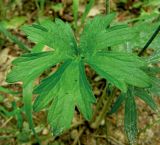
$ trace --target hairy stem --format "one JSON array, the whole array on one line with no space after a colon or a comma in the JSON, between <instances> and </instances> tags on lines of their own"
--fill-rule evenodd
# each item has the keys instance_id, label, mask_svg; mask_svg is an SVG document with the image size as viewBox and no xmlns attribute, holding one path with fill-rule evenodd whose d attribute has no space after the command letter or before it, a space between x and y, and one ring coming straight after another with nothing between
<instances>
[{"instance_id":1,"label":"hairy stem","mask_svg":"<svg viewBox=\"0 0 160 145\"><path fill-rule=\"evenodd\" d=\"M145 52L148 47L152 42L158 34L160 30L160 24L157 29L155 31L151 37L147 42L143 48L139 53L138 56L142 56L144 52Z\"/></svg>"}]
</instances>

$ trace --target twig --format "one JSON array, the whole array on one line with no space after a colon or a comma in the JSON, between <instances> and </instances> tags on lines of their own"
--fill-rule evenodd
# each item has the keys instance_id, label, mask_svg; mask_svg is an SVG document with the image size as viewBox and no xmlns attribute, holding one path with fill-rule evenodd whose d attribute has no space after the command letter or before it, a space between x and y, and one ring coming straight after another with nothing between
<instances>
[{"instance_id":1,"label":"twig","mask_svg":"<svg viewBox=\"0 0 160 145\"><path fill-rule=\"evenodd\" d=\"M125 145L123 143L111 136L108 136L108 140L109 140L115 144L116 145Z\"/></svg>"},{"instance_id":2,"label":"twig","mask_svg":"<svg viewBox=\"0 0 160 145\"><path fill-rule=\"evenodd\" d=\"M125 145L123 143L119 141L115 138L111 136L106 137L105 135L93 135L93 137L98 138L102 138L107 140L113 144L116 145Z\"/></svg>"},{"instance_id":3,"label":"twig","mask_svg":"<svg viewBox=\"0 0 160 145\"><path fill-rule=\"evenodd\" d=\"M157 29L155 31L151 37L147 42L143 48L139 53L138 56L142 56L145 51L155 38L158 34L160 30L160 24Z\"/></svg>"},{"instance_id":4,"label":"twig","mask_svg":"<svg viewBox=\"0 0 160 145\"><path fill-rule=\"evenodd\" d=\"M84 120L82 121L77 122L73 124L72 124L70 129L75 128L79 126L84 124Z\"/></svg>"},{"instance_id":5,"label":"twig","mask_svg":"<svg viewBox=\"0 0 160 145\"><path fill-rule=\"evenodd\" d=\"M79 133L72 144L73 145L77 145L77 144L79 140L79 139L83 133L85 129L85 127L83 126L80 131Z\"/></svg>"}]
</instances>

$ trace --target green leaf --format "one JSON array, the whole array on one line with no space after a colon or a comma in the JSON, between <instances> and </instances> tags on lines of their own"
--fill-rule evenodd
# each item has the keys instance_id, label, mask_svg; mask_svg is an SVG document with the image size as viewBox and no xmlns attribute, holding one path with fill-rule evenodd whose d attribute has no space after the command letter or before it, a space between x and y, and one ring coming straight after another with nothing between
<instances>
[{"instance_id":1,"label":"green leaf","mask_svg":"<svg viewBox=\"0 0 160 145\"><path fill-rule=\"evenodd\" d=\"M20 109L18 109L16 113L17 123L17 127L20 129L22 129L23 125L23 117L22 117Z\"/></svg>"},{"instance_id":2,"label":"green leaf","mask_svg":"<svg viewBox=\"0 0 160 145\"><path fill-rule=\"evenodd\" d=\"M20 129L22 129L23 123L23 119L21 113L21 109L17 106L15 101L13 101L12 104L13 109L15 113L14 115L16 116L17 122L17 127Z\"/></svg>"},{"instance_id":3,"label":"green leaf","mask_svg":"<svg viewBox=\"0 0 160 145\"><path fill-rule=\"evenodd\" d=\"M156 96L160 96L160 79L156 77L151 77L151 79L152 87L148 89L152 95Z\"/></svg>"},{"instance_id":4,"label":"green leaf","mask_svg":"<svg viewBox=\"0 0 160 145\"><path fill-rule=\"evenodd\" d=\"M14 16L13 18L9 19L9 21L4 20L3 22L5 27L5 28L10 29L16 29L26 22L27 18L24 16Z\"/></svg>"},{"instance_id":5,"label":"green leaf","mask_svg":"<svg viewBox=\"0 0 160 145\"><path fill-rule=\"evenodd\" d=\"M132 28L126 27L126 25L122 25L110 27L108 29L108 27L115 16L115 14L113 13L106 16L98 16L93 19L93 20L88 22L84 28L84 30L81 35L80 40L80 46L79 46L83 53L88 53L86 54L91 55L99 51L105 50L109 47L121 44L132 39L136 36L137 32L136 30Z\"/></svg>"},{"instance_id":6,"label":"green leaf","mask_svg":"<svg viewBox=\"0 0 160 145\"><path fill-rule=\"evenodd\" d=\"M53 11L55 12L59 12L59 11L64 9L64 4L60 2L59 3L55 3L51 5L51 9L55 10Z\"/></svg>"},{"instance_id":7,"label":"green leaf","mask_svg":"<svg viewBox=\"0 0 160 145\"><path fill-rule=\"evenodd\" d=\"M15 36L10 33L4 26L2 22L0 22L0 32L4 34L4 36L8 37L8 38L16 44L17 44L19 48L28 52L30 51L27 46L23 43Z\"/></svg>"},{"instance_id":8,"label":"green leaf","mask_svg":"<svg viewBox=\"0 0 160 145\"><path fill-rule=\"evenodd\" d=\"M113 12L112 14L110 14L106 16L97 16L92 20L87 22L87 24L86 24L82 33L80 37L80 49L85 52L86 51L94 51L92 50L94 46L95 45L96 45L94 41L94 40L98 39L97 35L101 32L105 32L106 28L110 25L111 21L114 19L115 15Z\"/></svg>"},{"instance_id":9,"label":"green leaf","mask_svg":"<svg viewBox=\"0 0 160 145\"><path fill-rule=\"evenodd\" d=\"M158 108L155 102L152 97L153 96L151 96L144 90L137 89L135 92L135 95L142 99L145 103L149 105L155 112Z\"/></svg>"},{"instance_id":10,"label":"green leaf","mask_svg":"<svg viewBox=\"0 0 160 145\"><path fill-rule=\"evenodd\" d=\"M35 136L39 144L40 144L40 141L38 136L34 128L34 125L32 117L32 94L33 84L33 80L31 81L30 82L26 84L25 82L23 85L23 96L24 108L29 124L30 127L33 132L33 133Z\"/></svg>"},{"instance_id":11,"label":"green leaf","mask_svg":"<svg viewBox=\"0 0 160 145\"><path fill-rule=\"evenodd\" d=\"M72 61L66 61L57 71L47 78L42 81L40 85L36 88L34 92L38 94L39 94L34 104L34 110L37 111L41 110L43 108L51 102L51 107L50 105L48 116L48 120L51 125L53 128L54 135L58 135L64 131L65 130L69 128L73 117L74 111L75 106L77 106L80 111L84 116L87 120L91 119L92 113L92 109L91 105L95 102L95 98L92 92L88 82L85 75L84 67L83 63L79 60L76 60Z\"/></svg>"},{"instance_id":12,"label":"green leaf","mask_svg":"<svg viewBox=\"0 0 160 145\"><path fill-rule=\"evenodd\" d=\"M125 111L124 126L125 131L130 143L133 144L135 144L137 136L138 131L137 126L137 114L135 101L133 91L131 90L130 89L127 93L127 98L125 102Z\"/></svg>"},{"instance_id":13,"label":"green leaf","mask_svg":"<svg viewBox=\"0 0 160 145\"><path fill-rule=\"evenodd\" d=\"M71 28L69 24L67 23L65 23L59 19L56 19L55 22L49 21L51 20L46 20L42 22L39 24L34 24L31 26L23 26L22 29L28 36L28 38L34 42L40 43L44 45L46 45L51 48L60 53L62 53L66 55L74 55L75 52L77 52L77 45Z\"/></svg>"},{"instance_id":14,"label":"green leaf","mask_svg":"<svg viewBox=\"0 0 160 145\"><path fill-rule=\"evenodd\" d=\"M156 6L160 5L160 1L158 0L149 0L144 3L146 7L147 6Z\"/></svg>"},{"instance_id":15,"label":"green leaf","mask_svg":"<svg viewBox=\"0 0 160 145\"><path fill-rule=\"evenodd\" d=\"M73 8L74 22L75 27L77 30L77 26L78 14L79 0L73 0Z\"/></svg>"},{"instance_id":16,"label":"green leaf","mask_svg":"<svg viewBox=\"0 0 160 145\"><path fill-rule=\"evenodd\" d=\"M49 102L52 101L57 92L55 91L55 87L57 83L60 79L62 76L62 75L66 68L69 64L69 62L65 62L57 71L48 77L42 80L41 84L36 88L35 88L34 92L35 94L39 94L39 95L36 99L33 106L34 110L35 111L39 111L48 105Z\"/></svg>"},{"instance_id":17,"label":"green leaf","mask_svg":"<svg viewBox=\"0 0 160 145\"><path fill-rule=\"evenodd\" d=\"M96 100L94 96L90 86L87 80L85 73L85 68L83 63L80 63L80 67L79 70L80 68L79 79L80 77L79 87L81 95L81 97L77 97L77 104L78 108L85 118L85 119L90 120L92 116L92 113L91 104L96 102Z\"/></svg>"},{"instance_id":18,"label":"green leaf","mask_svg":"<svg viewBox=\"0 0 160 145\"><path fill-rule=\"evenodd\" d=\"M58 19L53 22L47 20L37 24L33 24L32 26L24 26L23 29L28 36L29 39L35 42L37 48L33 49L34 52L40 51L46 45L54 50L52 51L26 54L13 61L13 70L8 74L7 79L11 83L20 81L23 82L23 94L24 106L31 128L35 134L32 116L32 95L33 83L37 77L41 75L45 70L59 63L60 63L60 67L52 74L46 78L34 89L34 93L37 94L33 107L34 111L39 111L47 106L48 110L48 121L52 128L54 135L59 135L65 130L69 128L73 118L75 106L77 108L86 120L90 120L92 116L92 105L96 100L94 96L85 74L85 63L88 63L99 74L124 92L127 92L128 85L132 85L138 87L145 88L150 86L150 78L145 72L147 65L144 61L137 56L131 54L125 53L107 52L106 49L110 46L117 45L131 39L135 36L136 31L121 25L122 26L115 26L108 28L108 27L115 16L115 14L111 14L105 17L99 16L88 22L84 29L80 38L80 43L78 47L70 26ZM128 118L125 117L125 128L131 142L136 137L136 130L132 127L136 127L135 121L136 117L136 108L133 96L126 99L126 108L133 106L131 109L127 110L125 114Z\"/></svg>"},{"instance_id":19,"label":"green leaf","mask_svg":"<svg viewBox=\"0 0 160 145\"><path fill-rule=\"evenodd\" d=\"M86 6L85 10L82 16L81 23L84 24L86 18L89 12L94 4L95 0L89 0L89 2Z\"/></svg>"},{"instance_id":20,"label":"green leaf","mask_svg":"<svg viewBox=\"0 0 160 145\"><path fill-rule=\"evenodd\" d=\"M8 94L17 95L15 94L20 94L20 92L16 92L4 87L0 86L0 92L3 92Z\"/></svg>"},{"instance_id":21,"label":"green leaf","mask_svg":"<svg viewBox=\"0 0 160 145\"><path fill-rule=\"evenodd\" d=\"M66 57L55 53L56 52L51 51L49 52L43 52L37 53L25 54L13 61L14 66L15 65L12 70L8 75L7 77L7 81L11 83L21 81L21 82L25 82L26 84L35 79L45 70L50 67L64 60L65 60Z\"/></svg>"},{"instance_id":22,"label":"green leaf","mask_svg":"<svg viewBox=\"0 0 160 145\"><path fill-rule=\"evenodd\" d=\"M133 28L137 33L136 32L136 37L133 37L135 38L125 42L126 44L127 45L128 45L130 50L138 49L136 48L142 49L146 43L153 34L153 33L157 28L159 26L159 22L155 23L147 22L139 22L141 23L137 23ZM159 41L160 43L160 35L157 35L156 37L150 45L149 48L156 49L154 50L159 50L160 48ZM115 49L117 49L116 47Z\"/></svg>"},{"instance_id":23,"label":"green leaf","mask_svg":"<svg viewBox=\"0 0 160 145\"><path fill-rule=\"evenodd\" d=\"M138 57L134 55L125 53L107 52L102 53L102 52L89 57L87 61L92 68L96 70L98 74L99 74L110 82L116 86L124 92L128 91L127 90L127 84L128 84L139 87L149 87L150 85L150 80L149 76L140 69L141 67L145 66L145 63Z\"/></svg>"},{"instance_id":24,"label":"green leaf","mask_svg":"<svg viewBox=\"0 0 160 145\"><path fill-rule=\"evenodd\" d=\"M108 113L108 114L112 114L118 111L118 110L122 104L125 99L125 94L122 93L120 96L119 95L116 101L109 112Z\"/></svg>"},{"instance_id":25,"label":"green leaf","mask_svg":"<svg viewBox=\"0 0 160 145\"><path fill-rule=\"evenodd\" d=\"M44 47L44 45L39 43L40 44L37 44L33 47L31 52L33 53L42 52L42 51Z\"/></svg>"}]
</instances>

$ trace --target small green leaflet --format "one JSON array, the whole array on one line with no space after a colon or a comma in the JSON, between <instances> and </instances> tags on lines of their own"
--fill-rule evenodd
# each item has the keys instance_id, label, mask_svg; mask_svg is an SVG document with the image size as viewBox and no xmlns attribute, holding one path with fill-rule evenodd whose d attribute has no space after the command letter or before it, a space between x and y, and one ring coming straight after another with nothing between
<instances>
[{"instance_id":1,"label":"small green leaflet","mask_svg":"<svg viewBox=\"0 0 160 145\"><path fill-rule=\"evenodd\" d=\"M141 69L146 67L146 63L143 60L136 56L131 54L110 52L106 51L107 47L121 44L133 38L136 32L125 26L116 26L109 28L108 27L115 16L115 14L111 14L107 16L98 16L87 23L80 37L80 42L78 45L69 24L57 19L53 22L48 20L44 21L39 24L34 24L31 26L25 26L21 29L27 34L29 39L37 44L38 50L45 46L51 47L51 51L25 54L13 61L14 66L11 72L8 74L7 81L11 83L20 81L23 82L23 87L25 94L29 84L33 82L47 69L52 67L57 64L61 64L57 71L46 78L43 79L39 85L35 87L34 92L37 96L32 107L34 111L39 111L44 108L49 106L48 115L48 121L55 135L59 135L65 130L69 128L73 118L75 107L77 107L86 120L90 120L92 116L92 105L96 100L86 77L85 70L85 64L87 63L97 71L97 73L116 86L124 92L127 92L128 85L132 85L141 88L150 86L150 77ZM26 101L29 105L29 115L31 115L32 108L31 99L31 93L29 93L29 98L26 98L27 95L23 96Z\"/></svg>"},{"instance_id":2,"label":"small green leaflet","mask_svg":"<svg viewBox=\"0 0 160 145\"><path fill-rule=\"evenodd\" d=\"M128 89L127 95L127 99L125 101L125 111L124 126L125 131L130 143L133 144L135 144L137 136L138 131L137 126L137 114L136 105L134 97L134 95L131 89L129 91Z\"/></svg>"},{"instance_id":3,"label":"small green leaflet","mask_svg":"<svg viewBox=\"0 0 160 145\"><path fill-rule=\"evenodd\" d=\"M141 99L147 104L155 111L159 108L157 106L151 95L148 94L145 90L139 89L135 89L135 91L134 91L136 96L137 96Z\"/></svg>"},{"instance_id":4,"label":"small green leaflet","mask_svg":"<svg viewBox=\"0 0 160 145\"><path fill-rule=\"evenodd\" d=\"M118 95L118 97L111 109L108 113L108 114L112 114L118 111L118 110L122 104L125 100L126 95L122 93L119 97Z\"/></svg>"}]
</instances>

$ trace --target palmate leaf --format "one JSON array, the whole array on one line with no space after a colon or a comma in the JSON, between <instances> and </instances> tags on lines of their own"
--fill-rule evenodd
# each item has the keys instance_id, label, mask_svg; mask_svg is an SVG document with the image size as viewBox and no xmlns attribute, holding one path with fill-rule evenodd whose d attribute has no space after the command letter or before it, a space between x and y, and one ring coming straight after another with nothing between
<instances>
[{"instance_id":1,"label":"palmate leaf","mask_svg":"<svg viewBox=\"0 0 160 145\"><path fill-rule=\"evenodd\" d=\"M37 43L38 48L46 45L52 48L54 51L26 54L21 56L13 62L14 67L7 77L8 82L12 83L19 81L23 82L24 91L26 88L32 82L47 69L60 62L61 64L57 71L46 78L35 88L34 93L37 94L33 107L34 111L39 111L44 108L49 106L48 113L48 121L53 129L54 134L58 135L70 127L74 113L75 106L82 113L85 119L90 120L92 116L92 105L95 101L95 98L86 77L84 64L87 63L99 74L124 92L127 92L127 86L132 85L138 87L150 87L150 79L141 68L147 67L143 60L138 57L131 54L110 52L105 51L107 47L120 44L127 40L132 39L136 32L125 26L115 26L107 29L116 14L111 14L107 16L98 16L87 24L84 29L80 38L80 43L78 47L70 26L60 20L56 19L54 23L51 21L45 21L39 24L34 24L31 26L24 26L22 30L27 34L29 39ZM29 109L31 113L31 94L28 98L24 98L30 105Z\"/></svg>"},{"instance_id":2,"label":"palmate leaf","mask_svg":"<svg viewBox=\"0 0 160 145\"><path fill-rule=\"evenodd\" d=\"M139 68L145 66L145 64L141 59L136 56L129 54L120 53L110 52L99 52L101 53L96 53L96 54L88 58L88 64L91 65L92 68L96 70L98 74L99 74L110 82L112 83L124 92L128 91L127 90L127 84L128 84L139 87L149 87L150 85L150 78Z\"/></svg>"},{"instance_id":3,"label":"palmate leaf","mask_svg":"<svg viewBox=\"0 0 160 145\"><path fill-rule=\"evenodd\" d=\"M102 16L98 16L96 17L92 20L88 22L84 28L84 30L81 35L80 39L80 43L79 46L81 50L84 53L88 53L88 55L94 54L95 52L103 50L108 48L109 47L117 45L126 42L124 41L128 41L135 37L137 32L131 28L127 27L125 26L127 25L122 25L110 27L108 29L108 27L112 21L114 19L115 15L114 13L107 15L107 17Z\"/></svg>"},{"instance_id":4,"label":"palmate leaf","mask_svg":"<svg viewBox=\"0 0 160 145\"><path fill-rule=\"evenodd\" d=\"M59 19L56 19L54 23L52 21L48 20L44 21L39 24L34 24L31 26L23 26L22 29L28 36L28 39L32 40L34 42L40 43L44 45L46 45L51 48L59 52L59 53L63 53L62 52L67 55L74 55L75 51L77 51L76 48L77 46L76 41L73 34L72 30L69 24L67 23L65 23Z\"/></svg>"},{"instance_id":5,"label":"palmate leaf","mask_svg":"<svg viewBox=\"0 0 160 145\"><path fill-rule=\"evenodd\" d=\"M48 119L48 120L53 128L53 131L55 135L59 134L64 130L69 128L73 117L74 111L75 106L77 106L79 110L84 116L87 120L91 119L92 111L91 104L95 102L95 99L90 87L87 81L84 70L84 66L82 62L78 60L74 60L76 61L70 61L66 62L58 69L56 73L53 74L44 80L42 82L35 90L35 94L36 93L40 94L37 98L34 104L34 111L38 111L43 108L50 102L52 102L52 104L49 110Z\"/></svg>"},{"instance_id":6,"label":"palmate leaf","mask_svg":"<svg viewBox=\"0 0 160 145\"><path fill-rule=\"evenodd\" d=\"M34 127L31 114L32 114L32 89L28 90L28 88L32 88L29 86L33 86L32 83L43 71L60 62L64 61L73 57L72 55L75 50L71 49L69 50L70 46L74 47L75 41L71 30L69 26L61 21L56 20L58 21L57 22L53 27L51 24L55 24L50 21L46 21L44 24L45 27L44 27L40 25L27 26L23 27L23 30L30 36L32 36L30 40L35 40L35 42L38 42L37 46L39 47L40 45L40 49L45 45L49 46L50 47L54 47L54 51L48 52L35 53L27 54L23 55L14 61L13 64L15 65L12 70L8 75L7 77L7 81L11 83L19 81L23 82L23 98L25 109L26 115L28 116L28 120L31 128L33 132L37 139L38 139L36 133L34 129ZM57 43L54 41L50 41L52 40L47 38L47 36L51 33L46 34L45 32L49 32L52 30L54 34L57 28L58 29L59 29L63 27L63 30L66 26L67 25L68 29L69 30L66 29L61 35L57 35L57 37L56 41L61 40L61 43ZM63 49L67 50L62 52L61 51L61 55L59 55L59 51L60 51L62 45L60 44L67 44L67 45L63 45ZM34 53L38 51L34 49Z\"/></svg>"},{"instance_id":7,"label":"palmate leaf","mask_svg":"<svg viewBox=\"0 0 160 145\"><path fill-rule=\"evenodd\" d=\"M35 79L48 68L66 59L66 56L56 54L55 52L51 51L49 52L45 52L35 53L25 54L13 61L14 66L15 65L12 70L8 75L7 77L7 81L11 83L21 81L27 84L31 81Z\"/></svg>"}]
</instances>

